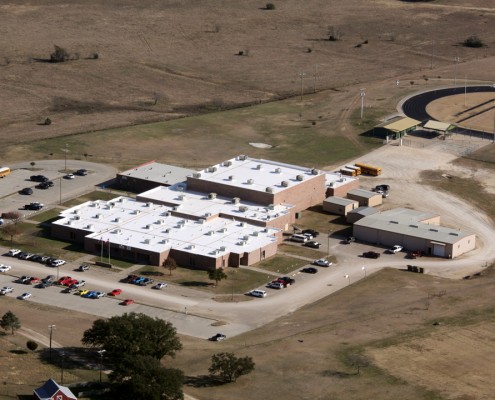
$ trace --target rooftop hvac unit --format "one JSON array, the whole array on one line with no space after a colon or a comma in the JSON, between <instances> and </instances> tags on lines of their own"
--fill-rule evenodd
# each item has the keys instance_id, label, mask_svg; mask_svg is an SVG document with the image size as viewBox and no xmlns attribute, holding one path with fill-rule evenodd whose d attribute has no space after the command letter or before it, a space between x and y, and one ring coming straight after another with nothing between
<instances>
[{"instance_id":1,"label":"rooftop hvac unit","mask_svg":"<svg viewBox=\"0 0 495 400\"><path fill-rule=\"evenodd\" d=\"M167 217L171 215L170 211L167 211L163 213L160 215Z\"/></svg>"},{"instance_id":2,"label":"rooftop hvac unit","mask_svg":"<svg viewBox=\"0 0 495 400\"><path fill-rule=\"evenodd\" d=\"M140 214L140 210L135 210L134 213L136 215Z\"/></svg>"},{"instance_id":3,"label":"rooftop hvac unit","mask_svg":"<svg viewBox=\"0 0 495 400\"><path fill-rule=\"evenodd\" d=\"M246 206L239 206L239 211L242 212L246 212L248 209L248 207Z\"/></svg>"},{"instance_id":4,"label":"rooftop hvac unit","mask_svg":"<svg viewBox=\"0 0 495 400\"><path fill-rule=\"evenodd\" d=\"M224 251L226 251L226 247L224 246L222 246L218 249L223 252Z\"/></svg>"},{"instance_id":5,"label":"rooftop hvac unit","mask_svg":"<svg viewBox=\"0 0 495 400\"><path fill-rule=\"evenodd\" d=\"M119 200L119 202L123 203L124 201L125 203L125 198L121 197Z\"/></svg>"},{"instance_id":6,"label":"rooftop hvac unit","mask_svg":"<svg viewBox=\"0 0 495 400\"><path fill-rule=\"evenodd\" d=\"M233 197L231 201L232 203L233 204L239 204L240 202L240 198L238 197L234 197L234 199Z\"/></svg>"},{"instance_id":7,"label":"rooftop hvac unit","mask_svg":"<svg viewBox=\"0 0 495 400\"><path fill-rule=\"evenodd\" d=\"M177 205L175 206L173 206L172 209L173 211L177 211L179 208L179 206Z\"/></svg>"},{"instance_id":8,"label":"rooftop hvac unit","mask_svg":"<svg viewBox=\"0 0 495 400\"><path fill-rule=\"evenodd\" d=\"M269 204L268 207L269 210L274 210L275 209L275 205L273 204Z\"/></svg>"},{"instance_id":9,"label":"rooftop hvac unit","mask_svg":"<svg viewBox=\"0 0 495 400\"><path fill-rule=\"evenodd\" d=\"M211 251L210 254L215 255L219 254L218 253L218 250L214 249L216 250Z\"/></svg>"},{"instance_id":10,"label":"rooftop hvac unit","mask_svg":"<svg viewBox=\"0 0 495 400\"><path fill-rule=\"evenodd\" d=\"M91 207L95 207L96 205L97 204L93 201L91 201L89 205Z\"/></svg>"},{"instance_id":11,"label":"rooftop hvac unit","mask_svg":"<svg viewBox=\"0 0 495 400\"><path fill-rule=\"evenodd\" d=\"M282 187L287 187L289 186L289 182L287 181L282 181L281 184Z\"/></svg>"},{"instance_id":12,"label":"rooftop hvac unit","mask_svg":"<svg viewBox=\"0 0 495 400\"><path fill-rule=\"evenodd\" d=\"M201 178L201 173L199 172L195 172L192 174L193 178Z\"/></svg>"},{"instance_id":13,"label":"rooftop hvac unit","mask_svg":"<svg viewBox=\"0 0 495 400\"><path fill-rule=\"evenodd\" d=\"M276 168L275 171L275 173L280 174L282 172L281 169L282 168Z\"/></svg>"},{"instance_id":14,"label":"rooftop hvac unit","mask_svg":"<svg viewBox=\"0 0 495 400\"><path fill-rule=\"evenodd\" d=\"M232 163L230 160L228 161L223 162L223 166L226 166L227 167L232 165Z\"/></svg>"},{"instance_id":15,"label":"rooftop hvac unit","mask_svg":"<svg viewBox=\"0 0 495 400\"><path fill-rule=\"evenodd\" d=\"M238 159L241 161L245 161L247 158L247 156L245 155L239 155Z\"/></svg>"},{"instance_id":16,"label":"rooftop hvac unit","mask_svg":"<svg viewBox=\"0 0 495 400\"><path fill-rule=\"evenodd\" d=\"M304 180L304 176L302 175L297 175L296 178L297 181L302 181Z\"/></svg>"},{"instance_id":17,"label":"rooftop hvac unit","mask_svg":"<svg viewBox=\"0 0 495 400\"><path fill-rule=\"evenodd\" d=\"M259 234L259 232L258 231L254 231L253 234L253 236L258 236Z\"/></svg>"},{"instance_id":18,"label":"rooftop hvac unit","mask_svg":"<svg viewBox=\"0 0 495 400\"><path fill-rule=\"evenodd\" d=\"M248 179L247 181L247 185L248 184L250 185L254 183L254 180L252 179Z\"/></svg>"},{"instance_id":19,"label":"rooftop hvac unit","mask_svg":"<svg viewBox=\"0 0 495 400\"><path fill-rule=\"evenodd\" d=\"M247 235L246 234L243 238L243 240L247 242L249 240L249 236Z\"/></svg>"},{"instance_id":20,"label":"rooftop hvac unit","mask_svg":"<svg viewBox=\"0 0 495 400\"><path fill-rule=\"evenodd\" d=\"M268 228L264 228L262 231L263 233L267 233L268 232Z\"/></svg>"},{"instance_id":21,"label":"rooftop hvac unit","mask_svg":"<svg viewBox=\"0 0 495 400\"><path fill-rule=\"evenodd\" d=\"M110 208L111 208L115 207L115 203L114 202L110 202L109 204Z\"/></svg>"},{"instance_id":22,"label":"rooftop hvac unit","mask_svg":"<svg viewBox=\"0 0 495 400\"><path fill-rule=\"evenodd\" d=\"M273 193L273 188L271 187L266 187L265 192L269 193Z\"/></svg>"},{"instance_id":23,"label":"rooftop hvac unit","mask_svg":"<svg viewBox=\"0 0 495 400\"><path fill-rule=\"evenodd\" d=\"M334 187L334 182L330 182L329 187L332 188Z\"/></svg>"},{"instance_id":24,"label":"rooftop hvac unit","mask_svg":"<svg viewBox=\"0 0 495 400\"><path fill-rule=\"evenodd\" d=\"M206 212L204 215L204 217L211 217L212 214L210 212Z\"/></svg>"},{"instance_id":25,"label":"rooftop hvac unit","mask_svg":"<svg viewBox=\"0 0 495 400\"><path fill-rule=\"evenodd\" d=\"M77 214L74 218L74 220L80 220L80 216L78 215Z\"/></svg>"},{"instance_id":26,"label":"rooftop hvac unit","mask_svg":"<svg viewBox=\"0 0 495 400\"><path fill-rule=\"evenodd\" d=\"M243 246L247 243L246 242L242 240L238 242L238 245Z\"/></svg>"},{"instance_id":27,"label":"rooftop hvac unit","mask_svg":"<svg viewBox=\"0 0 495 400\"><path fill-rule=\"evenodd\" d=\"M78 209L77 209L73 211L73 214L79 214L80 210Z\"/></svg>"},{"instance_id":28,"label":"rooftop hvac unit","mask_svg":"<svg viewBox=\"0 0 495 400\"><path fill-rule=\"evenodd\" d=\"M121 234L121 230L120 229L116 229L112 232L115 234Z\"/></svg>"},{"instance_id":29,"label":"rooftop hvac unit","mask_svg":"<svg viewBox=\"0 0 495 400\"><path fill-rule=\"evenodd\" d=\"M189 250L191 250L195 248L195 245L194 244L190 244L188 247Z\"/></svg>"},{"instance_id":30,"label":"rooftop hvac unit","mask_svg":"<svg viewBox=\"0 0 495 400\"><path fill-rule=\"evenodd\" d=\"M163 223L166 222L162 219L160 219L155 222L159 225L165 224Z\"/></svg>"},{"instance_id":31,"label":"rooftop hvac unit","mask_svg":"<svg viewBox=\"0 0 495 400\"><path fill-rule=\"evenodd\" d=\"M93 226L92 224L88 224L86 227L86 229L90 230L94 227Z\"/></svg>"},{"instance_id":32,"label":"rooftop hvac unit","mask_svg":"<svg viewBox=\"0 0 495 400\"><path fill-rule=\"evenodd\" d=\"M184 194L180 194L178 197L178 200L184 200L185 196Z\"/></svg>"},{"instance_id":33,"label":"rooftop hvac unit","mask_svg":"<svg viewBox=\"0 0 495 400\"><path fill-rule=\"evenodd\" d=\"M118 223L121 222L121 218L117 217L114 219L114 222Z\"/></svg>"},{"instance_id":34,"label":"rooftop hvac unit","mask_svg":"<svg viewBox=\"0 0 495 400\"><path fill-rule=\"evenodd\" d=\"M153 203L149 202L148 202L144 205L147 207L151 207Z\"/></svg>"},{"instance_id":35,"label":"rooftop hvac unit","mask_svg":"<svg viewBox=\"0 0 495 400\"><path fill-rule=\"evenodd\" d=\"M201 224L205 224L206 220L203 218L201 218L197 221Z\"/></svg>"},{"instance_id":36,"label":"rooftop hvac unit","mask_svg":"<svg viewBox=\"0 0 495 400\"><path fill-rule=\"evenodd\" d=\"M72 223L72 221L71 220L67 220L66 223L66 225L71 225Z\"/></svg>"},{"instance_id":37,"label":"rooftop hvac unit","mask_svg":"<svg viewBox=\"0 0 495 400\"><path fill-rule=\"evenodd\" d=\"M151 229L151 225L149 224L148 223L145 227L145 229Z\"/></svg>"},{"instance_id":38,"label":"rooftop hvac unit","mask_svg":"<svg viewBox=\"0 0 495 400\"><path fill-rule=\"evenodd\" d=\"M262 165L261 164L257 164L256 167L257 170L261 170L262 169Z\"/></svg>"},{"instance_id":39,"label":"rooftop hvac unit","mask_svg":"<svg viewBox=\"0 0 495 400\"><path fill-rule=\"evenodd\" d=\"M217 194L215 193L209 193L208 195L208 199L215 199L217 196Z\"/></svg>"},{"instance_id":40,"label":"rooftop hvac unit","mask_svg":"<svg viewBox=\"0 0 495 400\"><path fill-rule=\"evenodd\" d=\"M311 174L314 175L318 175L319 171L318 170L313 168L312 170L311 168Z\"/></svg>"},{"instance_id":41,"label":"rooftop hvac unit","mask_svg":"<svg viewBox=\"0 0 495 400\"><path fill-rule=\"evenodd\" d=\"M100 214L96 214L94 218L99 219L103 218L102 217L102 215Z\"/></svg>"},{"instance_id":42,"label":"rooftop hvac unit","mask_svg":"<svg viewBox=\"0 0 495 400\"><path fill-rule=\"evenodd\" d=\"M167 239L162 239L161 242L163 244L165 244L169 242L169 240Z\"/></svg>"},{"instance_id":43,"label":"rooftop hvac unit","mask_svg":"<svg viewBox=\"0 0 495 400\"><path fill-rule=\"evenodd\" d=\"M226 233L227 232L227 228L223 227L225 228L222 228L218 231L221 233Z\"/></svg>"},{"instance_id":44,"label":"rooftop hvac unit","mask_svg":"<svg viewBox=\"0 0 495 400\"><path fill-rule=\"evenodd\" d=\"M207 232L206 235L212 236L214 233L215 232L211 230Z\"/></svg>"},{"instance_id":45,"label":"rooftop hvac unit","mask_svg":"<svg viewBox=\"0 0 495 400\"><path fill-rule=\"evenodd\" d=\"M183 192L184 189L183 186L179 185L177 188L178 192Z\"/></svg>"},{"instance_id":46,"label":"rooftop hvac unit","mask_svg":"<svg viewBox=\"0 0 495 400\"><path fill-rule=\"evenodd\" d=\"M214 172L218 171L217 170L217 167L213 166L214 167L209 167L207 171L211 173Z\"/></svg>"},{"instance_id":47,"label":"rooftop hvac unit","mask_svg":"<svg viewBox=\"0 0 495 400\"><path fill-rule=\"evenodd\" d=\"M240 222L240 226L243 227L245 226L245 222Z\"/></svg>"},{"instance_id":48,"label":"rooftop hvac unit","mask_svg":"<svg viewBox=\"0 0 495 400\"><path fill-rule=\"evenodd\" d=\"M144 239L144 243L146 244L150 244L151 240L149 239Z\"/></svg>"},{"instance_id":49,"label":"rooftop hvac unit","mask_svg":"<svg viewBox=\"0 0 495 400\"><path fill-rule=\"evenodd\" d=\"M163 233L167 233L166 234L170 233L170 229L168 228L164 230Z\"/></svg>"},{"instance_id":50,"label":"rooftop hvac unit","mask_svg":"<svg viewBox=\"0 0 495 400\"><path fill-rule=\"evenodd\" d=\"M229 182L230 181L234 181L234 176L232 175L228 177Z\"/></svg>"}]
</instances>

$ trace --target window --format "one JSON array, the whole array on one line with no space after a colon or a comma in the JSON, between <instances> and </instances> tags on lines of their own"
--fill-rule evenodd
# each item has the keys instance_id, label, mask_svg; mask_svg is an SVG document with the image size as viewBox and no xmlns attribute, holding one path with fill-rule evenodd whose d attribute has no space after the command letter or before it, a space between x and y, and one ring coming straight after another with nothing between
<instances>
[{"instance_id":1,"label":"window","mask_svg":"<svg viewBox=\"0 0 495 400\"><path fill-rule=\"evenodd\" d=\"M61 395L57 395L56 398L56 400L63 400L63 396Z\"/></svg>"}]
</instances>

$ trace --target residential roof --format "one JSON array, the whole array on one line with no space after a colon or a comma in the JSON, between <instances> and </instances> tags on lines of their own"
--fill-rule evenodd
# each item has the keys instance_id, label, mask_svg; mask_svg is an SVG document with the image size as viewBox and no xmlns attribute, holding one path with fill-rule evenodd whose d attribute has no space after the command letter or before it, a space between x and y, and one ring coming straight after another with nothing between
<instances>
[{"instance_id":1,"label":"residential roof","mask_svg":"<svg viewBox=\"0 0 495 400\"><path fill-rule=\"evenodd\" d=\"M68 387L57 384L54 380L50 378L50 379L45 382L42 386L34 390L34 394L41 400L49 400L59 391L69 398L77 400L76 396L72 393Z\"/></svg>"},{"instance_id":2,"label":"residential roof","mask_svg":"<svg viewBox=\"0 0 495 400\"><path fill-rule=\"evenodd\" d=\"M174 211L173 207L138 201L134 199L125 197L118 197L110 201L90 201L61 212L62 219L52 222L57 225L68 225L72 228L87 232L89 238L103 242L107 242L127 248L138 248L146 251L157 252L162 252L172 248L206 256L218 257L222 254L249 252L276 241L276 233L280 230L273 228L265 228L238 221L234 217L222 218L217 215L212 215L207 218L190 218L185 217L182 210Z\"/></svg>"},{"instance_id":3,"label":"residential roof","mask_svg":"<svg viewBox=\"0 0 495 400\"><path fill-rule=\"evenodd\" d=\"M433 120L429 120L424 126L424 128L437 131L446 132L451 129L455 126L449 123L446 123Z\"/></svg>"},{"instance_id":4,"label":"residential roof","mask_svg":"<svg viewBox=\"0 0 495 400\"><path fill-rule=\"evenodd\" d=\"M396 132L402 132L402 131L410 129L420 124L420 121L407 117L398 120L384 126L385 129Z\"/></svg>"},{"instance_id":5,"label":"residential roof","mask_svg":"<svg viewBox=\"0 0 495 400\"><path fill-rule=\"evenodd\" d=\"M364 198L368 198L368 199L376 196L380 196L381 198L381 194L367 190L357 188L359 189L353 189L348 192L348 195L352 195Z\"/></svg>"},{"instance_id":6,"label":"residential roof","mask_svg":"<svg viewBox=\"0 0 495 400\"><path fill-rule=\"evenodd\" d=\"M328 197L325 201L327 203L338 205L345 206L352 204L356 204L358 202L355 200L349 199L336 196L330 196L332 197Z\"/></svg>"},{"instance_id":7,"label":"residential roof","mask_svg":"<svg viewBox=\"0 0 495 400\"><path fill-rule=\"evenodd\" d=\"M307 168L268 160L258 159L253 159L243 155L237 157L212 166L192 174L192 178L199 179L219 183L225 186L243 188L247 188L254 191L266 192L268 187L272 193L277 193L300 184L303 180L313 179L324 173L314 168Z\"/></svg>"},{"instance_id":8,"label":"residential roof","mask_svg":"<svg viewBox=\"0 0 495 400\"><path fill-rule=\"evenodd\" d=\"M189 175L193 174L195 170L160 163L153 161L149 162L123 172L118 174L124 177L130 177L138 179L143 179L165 185L171 185L176 183L185 181Z\"/></svg>"},{"instance_id":9,"label":"residential roof","mask_svg":"<svg viewBox=\"0 0 495 400\"><path fill-rule=\"evenodd\" d=\"M454 229L431 224L427 224L419 222L412 222L410 218L406 216L402 216L398 214L394 216L388 215L385 213L379 213L362 218L353 225L358 226L362 226L389 232L397 233L413 237L420 237L429 240L447 244L453 244L457 242L461 239L473 235L473 234Z\"/></svg>"}]
</instances>

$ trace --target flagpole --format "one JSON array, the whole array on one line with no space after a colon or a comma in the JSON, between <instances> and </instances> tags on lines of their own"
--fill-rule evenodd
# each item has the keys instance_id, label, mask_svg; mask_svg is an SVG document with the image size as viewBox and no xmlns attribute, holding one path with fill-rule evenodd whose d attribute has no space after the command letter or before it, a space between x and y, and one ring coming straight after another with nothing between
<instances>
[{"instance_id":1,"label":"flagpole","mask_svg":"<svg viewBox=\"0 0 495 400\"><path fill-rule=\"evenodd\" d=\"M104 239L100 238L101 251L100 262L103 262L103 240Z\"/></svg>"},{"instance_id":2,"label":"flagpole","mask_svg":"<svg viewBox=\"0 0 495 400\"><path fill-rule=\"evenodd\" d=\"M112 263L110 261L110 240L107 240L108 244L108 264Z\"/></svg>"}]
</instances>

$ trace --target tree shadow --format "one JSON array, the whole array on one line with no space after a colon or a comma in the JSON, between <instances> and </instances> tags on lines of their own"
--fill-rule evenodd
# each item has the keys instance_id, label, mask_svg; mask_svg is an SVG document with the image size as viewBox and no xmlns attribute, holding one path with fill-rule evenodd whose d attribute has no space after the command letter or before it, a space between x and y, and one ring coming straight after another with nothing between
<instances>
[{"instance_id":1,"label":"tree shadow","mask_svg":"<svg viewBox=\"0 0 495 400\"><path fill-rule=\"evenodd\" d=\"M197 376L186 376L184 381L184 385L197 388L204 387L213 387L222 385L226 383L225 381L215 376L209 375L201 375Z\"/></svg>"},{"instance_id":2,"label":"tree shadow","mask_svg":"<svg viewBox=\"0 0 495 400\"><path fill-rule=\"evenodd\" d=\"M14 349L9 351L11 352L9 353L20 355L28 354L28 351L19 349Z\"/></svg>"},{"instance_id":3,"label":"tree shadow","mask_svg":"<svg viewBox=\"0 0 495 400\"><path fill-rule=\"evenodd\" d=\"M325 377L332 377L339 378L343 379L352 377L358 374L356 372L350 373L341 371L327 370L326 370L322 372L321 375Z\"/></svg>"},{"instance_id":4,"label":"tree shadow","mask_svg":"<svg viewBox=\"0 0 495 400\"><path fill-rule=\"evenodd\" d=\"M182 282L181 284L182 286L193 287L208 287L212 285L213 284L206 282L192 281L188 281L186 282Z\"/></svg>"}]
</instances>

